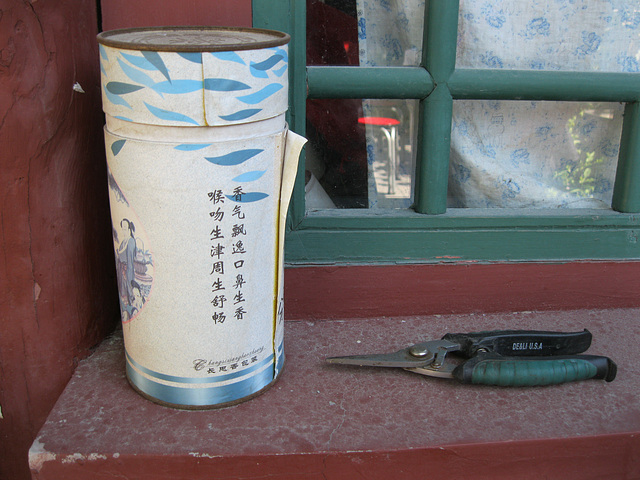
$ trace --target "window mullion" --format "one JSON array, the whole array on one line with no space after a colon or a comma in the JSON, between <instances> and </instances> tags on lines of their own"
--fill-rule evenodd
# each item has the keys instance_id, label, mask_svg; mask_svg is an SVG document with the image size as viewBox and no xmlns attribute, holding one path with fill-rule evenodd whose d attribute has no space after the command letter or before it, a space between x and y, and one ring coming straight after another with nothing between
<instances>
[{"instance_id":1,"label":"window mullion","mask_svg":"<svg viewBox=\"0 0 640 480\"><path fill-rule=\"evenodd\" d=\"M357 98L368 99L373 98L398 99L425 98L432 90L434 85L432 80L425 68L417 67L370 67L348 66L307 66L308 98Z\"/></svg>"},{"instance_id":2,"label":"window mullion","mask_svg":"<svg viewBox=\"0 0 640 480\"><path fill-rule=\"evenodd\" d=\"M423 41L422 64L430 73L436 84L446 83L455 68L457 41L459 2L455 0L429 0L425 12L425 19L423 35Z\"/></svg>"},{"instance_id":3,"label":"window mullion","mask_svg":"<svg viewBox=\"0 0 640 480\"><path fill-rule=\"evenodd\" d=\"M453 97L457 99L524 100L592 101L597 102L625 102L640 100L640 75L629 73L553 71L505 70L495 69L457 69L451 76L448 83Z\"/></svg>"},{"instance_id":4,"label":"window mullion","mask_svg":"<svg viewBox=\"0 0 640 480\"><path fill-rule=\"evenodd\" d=\"M295 0L290 0L290 13L291 43L289 48L290 114L290 129L304 136L306 132L306 30L307 23L306 19L307 13L305 1ZM305 151L303 150L300 159L291 202L287 218L288 228L291 229L302 222L306 214L305 199Z\"/></svg>"},{"instance_id":5,"label":"window mullion","mask_svg":"<svg viewBox=\"0 0 640 480\"><path fill-rule=\"evenodd\" d=\"M612 204L612 208L617 211L627 213L640 213L640 104L636 102L626 103L620 144L620 148Z\"/></svg>"},{"instance_id":6,"label":"window mullion","mask_svg":"<svg viewBox=\"0 0 640 480\"><path fill-rule=\"evenodd\" d=\"M426 4L423 43L423 65L434 80L436 87L431 94L420 102L416 171L416 183L414 209L419 213L436 214L445 213L446 209L453 101L447 83L455 68L459 5L458 1L446 0L431 0Z\"/></svg>"},{"instance_id":7,"label":"window mullion","mask_svg":"<svg viewBox=\"0 0 640 480\"><path fill-rule=\"evenodd\" d=\"M289 94L290 102L287 114L287 121L291 130L305 136L306 121L306 2L302 0L271 0L265 1L253 0L252 4L253 26L257 28L267 28L281 31L291 34L291 40L289 46ZM288 223L289 228L300 223L303 219L305 214L304 191L304 149L300 161L292 200L290 204Z\"/></svg>"},{"instance_id":8,"label":"window mullion","mask_svg":"<svg viewBox=\"0 0 640 480\"><path fill-rule=\"evenodd\" d=\"M446 212L447 192L448 179L453 101L448 88L439 86L428 97L420 102L419 113L419 128L417 150L417 161L416 184L414 208L418 213L433 214L441 214Z\"/></svg>"}]
</instances>

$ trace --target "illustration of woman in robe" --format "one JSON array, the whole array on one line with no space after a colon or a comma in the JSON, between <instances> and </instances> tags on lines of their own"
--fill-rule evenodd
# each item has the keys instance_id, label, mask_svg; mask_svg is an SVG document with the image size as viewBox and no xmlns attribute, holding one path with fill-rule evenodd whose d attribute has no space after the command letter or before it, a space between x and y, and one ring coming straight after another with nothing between
<instances>
[{"instance_id":1,"label":"illustration of woman in robe","mask_svg":"<svg viewBox=\"0 0 640 480\"><path fill-rule=\"evenodd\" d=\"M135 226L131 221L125 218L120 223L122 235L122 240L117 250L118 276L118 282L120 297L123 304L123 310L129 311L135 300L133 288L133 283L135 280L135 272L134 261L136 253Z\"/></svg>"}]
</instances>

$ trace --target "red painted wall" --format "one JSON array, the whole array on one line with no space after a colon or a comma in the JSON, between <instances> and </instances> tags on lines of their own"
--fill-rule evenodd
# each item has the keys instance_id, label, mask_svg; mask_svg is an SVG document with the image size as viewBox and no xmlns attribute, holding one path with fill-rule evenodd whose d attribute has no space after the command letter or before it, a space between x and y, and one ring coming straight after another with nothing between
<instances>
[{"instance_id":1,"label":"red painted wall","mask_svg":"<svg viewBox=\"0 0 640 480\"><path fill-rule=\"evenodd\" d=\"M78 362L113 328L119 318L107 194L97 44L95 40L102 16L105 30L119 27L180 24L251 25L250 0L237 1L205 0L155 1L103 0L101 16L94 0L32 1L4 0L0 8L0 153L0 289L0 480L26 480L30 478L27 451ZM73 90L77 82L85 93Z\"/></svg>"},{"instance_id":2,"label":"red painted wall","mask_svg":"<svg viewBox=\"0 0 640 480\"><path fill-rule=\"evenodd\" d=\"M103 30L134 27L152 26L187 25L230 26L252 27L251 7L251 0L155 0L102 0L102 26Z\"/></svg>"},{"instance_id":3,"label":"red painted wall","mask_svg":"<svg viewBox=\"0 0 640 480\"><path fill-rule=\"evenodd\" d=\"M108 208L104 154L97 48L94 41L98 25L94 0L31 2L5 0L0 13L0 209L1 231L0 280L2 284L2 298L0 302L0 403L3 417L0 421L0 475L1 479L20 480L30 478L27 462L27 450L78 362L113 327L117 312ZM73 90L77 82L85 93Z\"/></svg>"},{"instance_id":4,"label":"red painted wall","mask_svg":"<svg viewBox=\"0 0 640 480\"><path fill-rule=\"evenodd\" d=\"M302 267L287 269L285 275L285 319L364 318L368 317L507 312L590 309L635 308L640 305L640 261L584 261L564 263L498 263L494 264L462 263L411 265Z\"/></svg>"}]
</instances>

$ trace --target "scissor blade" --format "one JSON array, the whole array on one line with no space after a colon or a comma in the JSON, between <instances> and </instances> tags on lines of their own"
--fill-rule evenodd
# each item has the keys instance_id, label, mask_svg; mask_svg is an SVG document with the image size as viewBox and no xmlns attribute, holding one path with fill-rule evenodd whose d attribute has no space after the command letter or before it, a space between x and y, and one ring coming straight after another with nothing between
<instances>
[{"instance_id":1,"label":"scissor blade","mask_svg":"<svg viewBox=\"0 0 640 480\"><path fill-rule=\"evenodd\" d=\"M336 364L381 367L412 368L421 366L425 366L431 363L434 359L434 355L430 353L419 357L410 354L409 348L392 353L382 354L360 355L334 357L326 358L327 362Z\"/></svg>"},{"instance_id":2,"label":"scissor blade","mask_svg":"<svg viewBox=\"0 0 640 480\"><path fill-rule=\"evenodd\" d=\"M432 377L449 378L453 378L453 371L457 365L454 364L444 364L439 368L435 368L431 366L423 367L412 368L408 368L405 370L423 375Z\"/></svg>"}]
</instances>

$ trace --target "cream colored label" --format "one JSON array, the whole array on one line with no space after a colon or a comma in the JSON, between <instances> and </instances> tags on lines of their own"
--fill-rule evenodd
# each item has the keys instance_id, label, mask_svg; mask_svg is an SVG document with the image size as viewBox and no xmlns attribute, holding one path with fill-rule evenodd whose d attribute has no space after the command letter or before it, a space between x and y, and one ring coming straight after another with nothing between
<instances>
[{"instance_id":1,"label":"cream colored label","mask_svg":"<svg viewBox=\"0 0 640 480\"><path fill-rule=\"evenodd\" d=\"M273 347L278 280L275 252L282 248L278 241L278 212L285 131L280 134L253 138L242 141L193 144L178 144L132 140L106 133L114 230L121 224L125 215L134 219L136 231L152 265L150 287L134 317L127 318L123 326L127 353L136 363L156 372L181 377L222 376L259 363L274 354ZM118 236L116 247L123 243Z\"/></svg>"}]
</instances>

